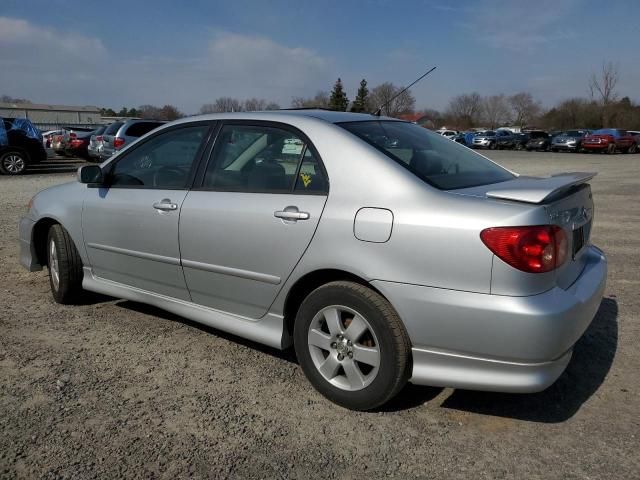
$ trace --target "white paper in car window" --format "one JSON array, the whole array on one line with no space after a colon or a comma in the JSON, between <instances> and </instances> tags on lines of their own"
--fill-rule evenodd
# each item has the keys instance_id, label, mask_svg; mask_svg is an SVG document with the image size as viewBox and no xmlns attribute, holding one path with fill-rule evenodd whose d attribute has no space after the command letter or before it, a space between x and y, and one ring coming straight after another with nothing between
<instances>
[{"instance_id":1,"label":"white paper in car window","mask_svg":"<svg viewBox=\"0 0 640 480\"><path fill-rule=\"evenodd\" d=\"M299 139L295 138L291 138L289 139L285 139L283 145L281 154L296 155L300 155L304 146L303 142Z\"/></svg>"}]
</instances>

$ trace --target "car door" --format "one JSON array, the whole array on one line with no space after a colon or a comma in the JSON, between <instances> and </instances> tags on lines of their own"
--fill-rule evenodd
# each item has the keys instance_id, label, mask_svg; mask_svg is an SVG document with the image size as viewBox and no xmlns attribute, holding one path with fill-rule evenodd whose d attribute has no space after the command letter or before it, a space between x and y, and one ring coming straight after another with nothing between
<instances>
[{"instance_id":1,"label":"car door","mask_svg":"<svg viewBox=\"0 0 640 480\"><path fill-rule=\"evenodd\" d=\"M181 269L178 230L180 209L193 178L193 173L210 128L209 123L197 123L165 129L116 158L104 167L105 187L89 188L83 207L82 226L84 241L93 273L97 277L155 293L185 300L190 299Z\"/></svg>"},{"instance_id":2,"label":"car door","mask_svg":"<svg viewBox=\"0 0 640 480\"><path fill-rule=\"evenodd\" d=\"M317 152L301 132L280 124L235 122L222 125L199 188L190 191L183 205L180 223L180 244L184 274L193 302L250 318L259 318L265 314L312 239L327 198L328 182Z\"/></svg>"}]
</instances>

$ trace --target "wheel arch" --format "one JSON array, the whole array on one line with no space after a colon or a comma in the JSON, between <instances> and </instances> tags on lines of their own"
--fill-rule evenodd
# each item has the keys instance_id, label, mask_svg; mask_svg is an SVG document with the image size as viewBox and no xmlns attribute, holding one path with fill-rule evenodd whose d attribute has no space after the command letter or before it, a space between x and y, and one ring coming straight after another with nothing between
<instances>
[{"instance_id":1,"label":"wheel arch","mask_svg":"<svg viewBox=\"0 0 640 480\"><path fill-rule=\"evenodd\" d=\"M19 146L15 145L11 145L6 147L6 150L1 153L0 157L4 157L5 155L10 153L13 152L17 152L25 156L25 160L27 164L31 164L31 156L26 148Z\"/></svg>"},{"instance_id":2,"label":"wheel arch","mask_svg":"<svg viewBox=\"0 0 640 480\"><path fill-rule=\"evenodd\" d=\"M45 266L48 264L47 255L47 239L49 230L53 225L60 224L60 222L50 217L43 217L37 221L33 228L32 235L32 241L36 258L38 264Z\"/></svg>"},{"instance_id":3,"label":"wheel arch","mask_svg":"<svg viewBox=\"0 0 640 480\"><path fill-rule=\"evenodd\" d=\"M363 278L357 275L347 271L338 269L320 269L308 273L299 278L288 291L285 301L283 311L285 327L286 331L289 335L293 334L295 319L299 308L303 301L312 291L321 286L334 281L351 281L367 287L384 297L388 301L382 293Z\"/></svg>"}]
</instances>

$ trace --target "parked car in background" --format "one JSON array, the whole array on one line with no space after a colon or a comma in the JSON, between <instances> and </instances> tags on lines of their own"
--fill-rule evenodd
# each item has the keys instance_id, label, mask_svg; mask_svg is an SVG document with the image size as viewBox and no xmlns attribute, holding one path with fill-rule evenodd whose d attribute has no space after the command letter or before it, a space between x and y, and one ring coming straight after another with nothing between
<instances>
[{"instance_id":1,"label":"parked car in background","mask_svg":"<svg viewBox=\"0 0 640 480\"><path fill-rule=\"evenodd\" d=\"M459 133L455 130L439 129L441 130L438 130L435 132L450 139Z\"/></svg>"},{"instance_id":2,"label":"parked car in background","mask_svg":"<svg viewBox=\"0 0 640 480\"><path fill-rule=\"evenodd\" d=\"M20 224L20 262L31 272L47 266L53 299L60 304L76 302L86 290L153 305L203 324L283 350L293 344L301 369L318 391L337 404L356 410L371 410L389 401L409 381L422 385L523 393L544 390L560 376L570 361L572 349L596 315L605 289L607 266L605 255L590 242L594 206L589 182L595 173L567 173L544 178L521 177L468 149L417 125L395 119L344 112L311 110L207 115L178 120L160 128L111 157L105 164L80 167L78 181L55 186L36 194Z\"/></svg>"},{"instance_id":3,"label":"parked car in background","mask_svg":"<svg viewBox=\"0 0 640 480\"><path fill-rule=\"evenodd\" d=\"M77 133L75 132L70 135L70 139L66 145L65 150L65 155L72 156L85 159L89 159L88 148L93 131L86 132L81 132Z\"/></svg>"},{"instance_id":4,"label":"parked car in background","mask_svg":"<svg viewBox=\"0 0 640 480\"><path fill-rule=\"evenodd\" d=\"M127 144L132 142L163 124L163 121L145 120L128 120L124 122L115 122L107 127L103 134L102 149L100 156L101 161L108 158Z\"/></svg>"},{"instance_id":5,"label":"parked car in background","mask_svg":"<svg viewBox=\"0 0 640 480\"><path fill-rule=\"evenodd\" d=\"M582 148L588 152L604 152L612 154L618 151L625 153L636 153L638 142L637 137L629 134L626 130L618 129L601 129L593 132L589 135L585 136L582 142Z\"/></svg>"},{"instance_id":6,"label":"parked car in background","mask_svg":"<svg viewBox=\"0 0 640 480\"><path fill-rule=\"evenodd\" d=\"M106 125L95 130L90 137L89 144L87 150L89 160L99 161L101 153L103 146L103 135L107 128Z\"/></svg>"},{"instance_id":7,"label":"parked car in background","mask_svg":"<svg viewBox=\"0 0 640 480\"><path fill-rule=\"evenodd\" d=\"M509 149L514 147L515 138L515 134L510 130L506 129L497 129L496 132L496 144L498 149Z\"/></svg>"},{"instance_id":8,"label":"parked car in background","mask_svg":"<svg viewBox=\"0 0 640 480\"><path fill-rule=\"evenodd\" d=\"M529 138L524 148L528 151L545 151L549 150L551 143L551 137L549 133L542 131L537 131L533 132L528 132Z\"/></svg>"},{"instance_id":9,"label":"parked car in background","mask_svg":"<svg viewBox=\"0 0 640 480\"><path fill-rule=\"evenodd\" d=\"M530 139L530 137L528 133L515 133L514 136L513 147L517 150L524 150L527 143Z\"/></svg>"},{"instance_id":10,"label":"parked car in background","mask_svg":"<svg viewBox=\"0 0 640 480\"><path fill-rule=\"evenodd\" d=\"M470 146L474 148L503 149L514 147L515 135L510 130L502 129L498 130L489 130L477 133L473 138L472 144Z\"/></svg>"},{"instance_id":11,"label":"parked car in background","mask_svg":"<svg viewBox=\"0 0 640 480\"><path fill-rule=\"evenodd\" d=\"M478 132L473 138L471 146L473 148L481 148L496 149L496 132L492 130L488 130L486 131Z\"/></svg>"},{"instance_id":12,"label":"parked car in background","mask_svg":"<svg viewBox=\"0 0 640 480\"><path fill-rule=\"evenodd\" d=\"M465 138L466 134L463 132L461 132L449 138L452 140L458 143L460 143L464 145L466 145L466 141Z\"/></svg>"},{"instance_id":13,"label":"parked car in background","mask_svg":"<svg viewBox=\"0 0 640 480\"><path fill-rule=\"evenodd\" d=\"M47 154L44 146L42 142L42 136L39 130L26 118L0 118L0 174L9 175L18 175L24 173L28 165L36 164L46 160Z\"/></svg>"},{"instance_id":14,"label":"parked car in background","mask_svg":"<svg viewBox=\"0 0 640 480\"><path fill-rule=\"evenodd\" d=\"M66 148L69 138L69 132L63 129L58 133L52 135L51 138L50 148L58 155L65 155Z\"/></svg>"},{"instance_id":15,"label":"parked car in background","mask_svg":"<svg viewBox=\"0 0 640 480\"><path fill-rule=\"evenodd\" d=\"M591 133L589 130L567 130L553 138L550 149L555 152L560 151L565 151L580 152L582 148L582 142L585 136Z\"/></svg>"},{"instance_id":16,"label":"parked car in background","mask_svg":"<svg viewBox=\"0 0 640 480\"><path fill-rule=\"evenodd\" d=\"M51 148L51 145L53 137L57 135L64 135L64 132L65 133L63 129L57 129L55 130L50 130L43 133L42 134L42 138L43 144L45 148Z\"/></svg>"}]
</instances>

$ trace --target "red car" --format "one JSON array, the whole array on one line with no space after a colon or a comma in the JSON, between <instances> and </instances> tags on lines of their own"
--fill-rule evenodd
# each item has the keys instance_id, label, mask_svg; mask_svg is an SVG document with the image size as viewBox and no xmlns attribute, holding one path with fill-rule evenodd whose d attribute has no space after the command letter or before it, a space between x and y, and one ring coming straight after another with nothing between
<instances>
[{"instance_id":1,"label":"red car","mask_svg":"<svg viewBox=\"0 0 640 480\"><path fill-rule=\"evenodd\" d=\"M87 159L89 158L88 153L88 148L93 131L89 131L91 132L70 133L70 141L66 144L65 153L66 155Z\"/></svg>"},{"instance_id":2,"label":"red car","mask_svg":"<svg viewBox=\"0 0 640 480\"><path fill-rule=\"evenodd\" d=\"M627 132L628 131L617 129L600 129L585 137L582 142L582 148L586 151L595 151L611 153L618 151L625 153L634 153L638 150L637 138Z\"/></svg>"}]
</instances>

